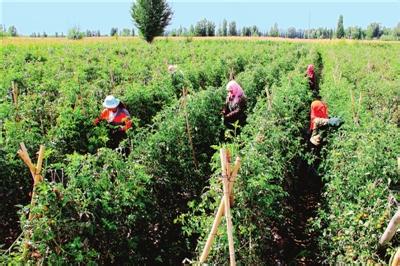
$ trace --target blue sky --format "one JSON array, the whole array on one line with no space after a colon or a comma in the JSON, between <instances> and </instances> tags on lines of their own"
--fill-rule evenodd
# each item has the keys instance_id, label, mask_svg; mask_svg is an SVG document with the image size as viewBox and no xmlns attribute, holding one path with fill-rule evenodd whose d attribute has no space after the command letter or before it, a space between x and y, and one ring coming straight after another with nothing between
<instances>
[{"instance_id":1,"label":"blue sky","mask_svg":"<svg viewBox=\"0 0 400 266\"><path fill-rule=\"evenodd\" d=\"M217 25L225 18L229 21L233 20L237 22L238 27L256 25L263 31L269 29L276 21L281 29L293 26L297 28L320 27L335 28L339 14L343 14L345 27L356 25L365 27L371 22L378 22L387 27L394 27L400 20L400 0L384 1L360 1L354 0L350 2L342 0L334 1L314 1L310 0L306 2L297 0L285 1L258 0L249 1L227 0L211 1L175 0L177 1L169 1L174 11L172 23L167 29L176 28L180 26L188 27L203 18L214 21ZM132 28L133 24L130 17L129 9L132 1L88 0L83 1L71 0L44 0L40 1L34 0L0 0L0 24L5 24L6 26L15 25L19 33L27 35L33 32L45 32L49 34L67 32L72 26L78 26L83 30L100 30L102 34L109 34L111 27L126 28Z\"/></svg>"}]
</instances>

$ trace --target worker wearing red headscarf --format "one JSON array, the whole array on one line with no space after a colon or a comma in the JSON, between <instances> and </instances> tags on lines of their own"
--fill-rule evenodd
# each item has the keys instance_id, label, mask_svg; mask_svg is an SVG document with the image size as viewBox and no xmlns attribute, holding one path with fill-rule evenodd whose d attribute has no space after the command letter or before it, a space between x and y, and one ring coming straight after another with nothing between
<instances>
[{"instance_id":1,"label":"worker wearing red headscarf","mask_svg":"<svg viewBox=\"0 0 400 266\"><path fill-rule=\"evenodd\" d=\"M311 90L316 91L317 89L316 84L317 86L315 71L314 65L313 64L309 64L307 68L306 75L308 78L309 85Z\"/></svg>"}]
</instances>

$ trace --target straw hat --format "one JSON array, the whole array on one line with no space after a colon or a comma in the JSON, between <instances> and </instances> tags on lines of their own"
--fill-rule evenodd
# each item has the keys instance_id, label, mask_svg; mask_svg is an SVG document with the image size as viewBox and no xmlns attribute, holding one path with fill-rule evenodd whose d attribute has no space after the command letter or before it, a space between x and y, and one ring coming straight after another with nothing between
<instances>
[{"instance_id":1,"label":"straw hat","mask_svg":"<svg viewBox=\"0 0 400 266\"><path fill-rule=\"evenodd\" d=\"M103 106L106 108L115 108L119 105L120 101L120 100L116 98L112 95L108 95L105 99L103 103Z\"/></svg>"}]
</instances>

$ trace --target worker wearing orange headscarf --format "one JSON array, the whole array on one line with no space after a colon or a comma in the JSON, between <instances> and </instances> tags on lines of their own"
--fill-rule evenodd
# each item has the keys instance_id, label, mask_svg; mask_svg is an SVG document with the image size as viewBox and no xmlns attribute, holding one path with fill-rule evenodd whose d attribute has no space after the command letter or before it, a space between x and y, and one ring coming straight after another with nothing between
<instances>
[{"instance_id":1,"label":"worker wearing orange headscarf","mask_svg":"<svg viewBox=\"0 0 400 266\"><path fill-rule=\"evenodd\" d=\"M335 117L329 119L328 111L328 107L326 103L322 101L320 96L316 96L314 100L311 105L310 118L310 128L311 136L310 141L313 145L317 146L321 145L322 137L321 130L328 126L339 127L342 123L342 119Z\"/></svg>"}]
</instances>

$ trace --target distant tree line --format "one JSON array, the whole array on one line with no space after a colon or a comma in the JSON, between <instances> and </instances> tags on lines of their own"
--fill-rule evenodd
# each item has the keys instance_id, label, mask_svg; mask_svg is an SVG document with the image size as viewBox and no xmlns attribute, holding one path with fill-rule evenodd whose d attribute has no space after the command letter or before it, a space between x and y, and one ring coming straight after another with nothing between
<instances>
[{"instance_id":1,"label":"distant tree line","mask_svg":"<svg viewBox=\"0 0 400 266\"><path fill-rule=\"evenodd\" d=\"M100 30L91 30L81 31L79 27L76 26L69 29L66 35L62 32L56 32L53 34L46 33L45 31L41 32L34 32L29 35L29 37L36 38L42 38L51 37L62 38L67 37L70 39L81 39L84 37L94 37L109 36L106 34L101 34ZM119 31L117 27L112 27L110 31L110 36L135 36L135 29L124 28ZM0 36L9 36L13 37L20 36L17 32L16 26L11 26L7 28L5 25L0 25Z\"/></svg>"},{"instance_id":2,"label":"distant tree line","mask_svg":"<svg viewBox=\"0 0 400 266\"><path fill-rule=\"evenodd\" d=\"M359 40L370 39L393 40L400 40L400 22L392 28L385 27L377 22L370 23L366 28L355 26L344 27L344 20L342 15L340 15L335 29L323 27L307 29L297 29L293 26L286 29L279 28L277 22L267 30L263 31L255 25L251 26L244 26L239 29L235 21L228 22L225 18L218 26L211 20L203 19L188 28L180 26L179 28L164 32L164 36L264 36L288 38L307 39L352 39ZM93 37L108 36L107 34L102 35L99 30L91 30L81 31L78 27L74 27L68 30L67 36L65 36L63 32L50 35L45 32L34 32L29 37L67 37L73 39L80 39L84 37ZM135 36L135 29L124 28L120 30L116 27L112 27L109 36ZM0 25L0 36L19 36L16 28L13 24L7 28L5 25Z\"/></svg>"},{"instance_id":3,"label":"distant tree line","mask_svg":"<svg viewBox=\"0 0 400 266\"><path fill-rule=\"evenodd\" d=\"M0 24L0 37L5 36L9 36L14 37L18 36L17 30L15 26L13 25L9 26L8 29L7 29L5 25Z\"/></svg>"},{"instance_id":4,"label":"distant tree line","mask_svg":"<svg viewBox=\"0 0 400 266\"><path fill-rule=\"evenodd\" d=\"M335 29L323 27L307 29L297 29L294 27L290 27L286 29L279 28L277 23L271 26L269 30L262 31L256 26L243 26L242 28L238 29L235 21L228 22L225 18L219 25L217 29L215 22L205 19L203 19L188 28L180 26L179 28L166 31L164 35L169 36L262 36L306 39L332 39L336 38L341 39L354 39L358 40L369 39L396 40L400 40L400 21L395 27L391 28L384 27L379 23L375 22L371 23L364 29L358 26L350 26L346 28L344 26L344 20L341 14Z\"/></svg>"}]
</instances>

